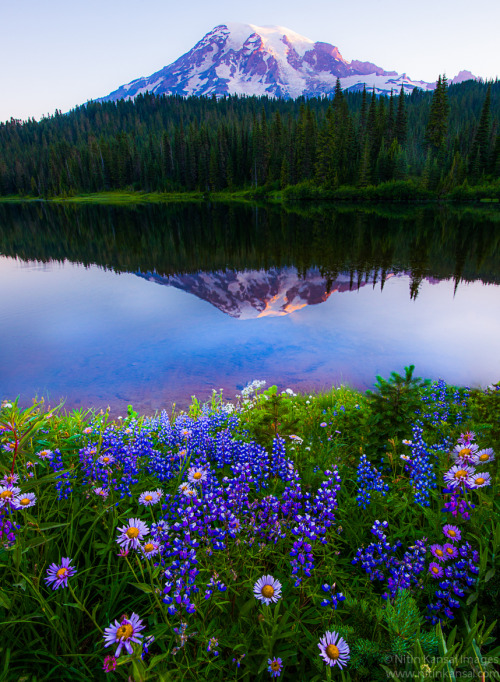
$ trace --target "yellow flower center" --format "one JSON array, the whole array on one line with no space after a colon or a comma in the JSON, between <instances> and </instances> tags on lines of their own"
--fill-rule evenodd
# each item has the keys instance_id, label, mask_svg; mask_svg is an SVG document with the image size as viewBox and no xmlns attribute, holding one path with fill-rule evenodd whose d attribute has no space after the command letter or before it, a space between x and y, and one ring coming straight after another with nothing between
<instances>
[{"instance_id":1,"label":"yellow flower center","mask_svg":"<svg viewBox=\"0 0 500 682\"><path fill-rule=\"evenodd\" d=\"M155 549L153 543L147 543L146 545L145 543L144 549L146 552L150 552Z\"/></svg>"},{"instance_id":2,"label":"yellow flower center","mask_svg":"<svg viewBox=\"0 0 500 682\"><path fill-rule=\"evenodd\" d=\"M475 479L475 483L478 485L482 485L485 481L485 479L483 477L479 477Z\"/></svg>"},{"instance_id":3,"label":"yellow flower center","mask_svg":"<svg viewBox=\"0 0 500 682\"><path fill-rule=\"evenodd\" d=\"M439 573L439 568L436 566L432 567L433 574L434 573L436 574Z\"/></svg>"},{"instance_id":4,"label":"yellow flower center","mask_svg":"<svg viewBox=\"0 0 500 682\"><path fill-rule=\"evenodd\" d=\"M470 448L465 447L467 448L462 448L459 453L459 456L463 458L466 457L468 457L471 453L471 452Z\"/></svg>"},{"instance_id":5,"label":"yellow flower center","mask_svg":"<svg viewBox=\"0 0 500 682\"><path fill-rule=\"evenodd\" d=\"M6 490L1 493L0 494L0 498L4 499L11 498L12 498L13 494L11 490Z\"/></svg>"},{"instance_id":6,"label":"yellow flower center","mask_svg":"<svg viewBox=\"0 0 500 682\"><path fill-rule=\"evenodd\" d=\"M29 504L31 500L27 497L25 498L20 499L20 504L24 505L28 505Z\"/></svg>"},{"instance_id":7,"label":"yellow flower center","mask_svg":"<svg viewBox=\"0 0 500 682\"><path fill-rule=\"evenodd\" d=\"M193 474L193 478L197 480L201 478L202 477L202 473L201 472L197 472Z\"/></svg>"},{"instance_id":8,"label":"yellow flower center","mask_svg":"<svg viewBox=\"0 0 500 682\"><path fill-rule=\"evenodd\" d=\"M446 550L450 555L453 554L453 548L451 547L447 547Z\"/></svg>"},{"instance_id":9,"label":"yellow flower center","mask_svg":"<svg viewBox=\"0 0 500 682\"><path fill-rule=\"evenodd\" d=\"M449 529L448 531L448 535L452 537L455 537L456 535L456 531L452 529Z\"/></svg>"},{"instance_id":10,"label":"yellow flower center","mask_svg":"<svg viewBox=\"0 0 500 682\"><path fill-rule=\"evenodd\" d=\"M103 463L105 463L109 462L110 458L111 457L105 456L103 458Z\"/></svg>"},{"instance_id":11,"label":"yellow flower center","mask_svg":"<svg viewBox=\"0 0 500 682\"><path fill-rule=\"evenodd\" d=\"M153 496L151 495L146 495L144 499L147 501L151 501L153 500Z\"/></svg>"},{"instance_id":12,"label":"yellow flower center","mask_svg":"<svg viewBox=\"0 0 500 682\"><path fill-rule=\"evenodd\" d=\"M63 567L58 570L56 574L57 576L57 577L61 578L65 577L68 572L68 569Z\"/></svg>"},{"instance_id":13,"label":"yellow flower center","mask_svg":"<svg viewBox=\"0 0 500 682\"><path fill-rule=\"evenodd\" d=\"M338 647L333 644L331 644L326 647L326 653L329 658L333 660L335 660L339 658L340 653Z\"/></svg>"},{"instance_id":14,"label":"yellow flower center","mask_svg":"<svg viewBox=\"0 0 500 682\"><path fill-rule=\"evenodd\" d=\"M138 528L131 526L126 532L127 537L131 539L137 538L138 537L140 532Z\"/></svg>"},{"instance_id":15,"label":"yellow flower center","mask_svg":"<svg viewBox=\"0 0 500 682\"><path fill-rule=\"evenodd\" d=\"M273 671L279 671L281 666L280 667L280 663L276 660L271 662L271 666L270 666Z\"/></svg>"},{"instance_id":16,"label":"yellow flower center","mask_svg":"<svg viewBox=\"0 0 500 682\"><path fill-rule=\"evenodd\" d=\"M266 598L270 598L274 595L275 591L271 584L267 584L263 586L261 590L261 594Z\"/></svg>"},{"instance_id":17,"label":"yellow flower center","mask_svg":"<svg viewBox=\"0 0 500 682\"><path fill-rule=\"evenodd\" d=\"M440 549L436 549L436 551L435 552L437 556L443 556L443 551Z\"/></svg>"},{"instance_id":18,"label":"yellow flower center","mask_svg":"<svg viewBox=\"0 0 500 682\"><path fill-rule=\"evenodd\" d=\"M479 456L479 460L482 461L487 461L489 459L489 455L487 454L483 454Z\"/></svg>"},{"instance_id":19,"label":"yellow flower center","mask_svg":"<svg viewBox=\"0 0 500 682\"><path fill-rule=\"evenodd\" d=\"M465 469L461 469L456 472L455 472L454 476L458 479L467 477L467 472Z\"/></svg>"},{"instance_id":20,"label":"yellow flower center","mask_svg":"<svg viewBox=\"0 0 500 682\"><path fill-rule=\"evenodd\" d=\"M133 627L131 624L127 623L122 625L118 628L118 629L116 633L117 638L120 639L124 639L122 640L128 639L132 636L133 632Z\"/></svg>"}]
</instances>

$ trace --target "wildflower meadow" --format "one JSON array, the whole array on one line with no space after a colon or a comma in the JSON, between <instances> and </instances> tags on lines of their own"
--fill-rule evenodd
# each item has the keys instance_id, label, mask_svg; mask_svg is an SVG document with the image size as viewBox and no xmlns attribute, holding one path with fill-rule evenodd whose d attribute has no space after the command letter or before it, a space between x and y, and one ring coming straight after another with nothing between
<instances>
[{"instance_id":1,"label":"wildflower meadow","mask_svg":"<svg viewBox=\"0 0 500 682\"><path fill-rule=\"evenodd\" d=\"M0 410L0 681L101 680L220 680L379 681L404 677L419 680L500 679L500 647L498 641L500 518L497 453L500 447L500 384L474 390L414 378L412 365L386 379L378 377L374 390L364 394L343 386L324 393L298 395L254 380L232 401L215 391L207 404L194 399L186 412L140 417L131 406L123 417L111 417L109 411L65 411L38 401L23 409L16 400L4 400Z\"/></svg>"}]
</instances>

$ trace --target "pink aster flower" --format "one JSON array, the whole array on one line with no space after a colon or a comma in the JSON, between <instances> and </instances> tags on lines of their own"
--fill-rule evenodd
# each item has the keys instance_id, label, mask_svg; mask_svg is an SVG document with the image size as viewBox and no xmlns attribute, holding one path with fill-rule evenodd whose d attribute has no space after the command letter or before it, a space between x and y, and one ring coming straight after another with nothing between
<instances>
[{"instance_id":1,"label":"pink aster flower","mask_svg":"<svg viewBox=\"0 0 500 682\"><path fill-rule=\"evenodd\" d=\"M452 542L459 542L461 539L461 532L458 527L451 524L447 524L443 526L443 532L445 536L452 540Z\"/></svg>"},{"instance_id":2,"label":"pink aster flower","mask_svg":"<svg viewBox=\"0 0 500 682\"><path fill-rule=\"evenodd\" d=\"M444 474L444 480L447 484L449 488L455 488L462 486L470 487L472 481L472 477L476 470L472 467L464 464L459 464L451 467L449 471Z\"/></svg>"},{"instance_id":3,"label":"pink aster flower","mask_svg":"<svg viewBox=\"0 0 500 682\"><path fill-rule=\"evenodd\" d=\"M100 487L98 487L93 489L93 492L97 495L105 499L108 497L109 493L109 489L104 488Z\"/></svg>"},{"instance_id":4,"label":"pink aster flower","mask_svg":"<svg viewBox=\"0 0 500 682\"><path fill-rule=\"evenodd\" d=\"M103 665L103 669L105 673L108 673L113 671L116 670L116 663L117 659L113 656L107 656L104 658Z\"/></svg>"},{"instance_id":5,"label":"pink aster flower","mask_svg":"<svg viewBox=\"0 0 500 682\"><path fill-rule=\"evenodd\" d=\"M52 589L55 590L60 587L64 588L68 586L68 578L76 574L77 570L75 567L70 566L72 559L66 557L61 559L61 563L60 565L53 563L51 565L47 570L47 575L45 579L46 583L49 585L53 582Z\"/></svg>"},{"instance_id":6,"label":"pink aster flower","mask_svg":"<svg viewBox=\"0 0 500 682\"><path fill-rule=\"evenodd\" d=\"M327 631L318 645L320 651L320 655L326 664L332 667L337 664L340 670L346 665L350 658L350 650L348 645L343 638L339 636L336 632Z\"/></svg>"},{"instance_id":7,"label":"pink aster flower","mask_svg":"<svg viewBox=\"0 0 500 682\"><path fill-rule=\"evenodd\" d=\"M458 440L458 444L461 445L466 445L470 443L475 439L475 432L471 431L466 431L465 433L461 434L459 439Z\"/></svg>"},{"instance_id":8,"label":"pink aster flower","mask_svg":"<svg viewBox=\"0 0 500 682\"><path fill-rule=\"evenodd\" d=\"M15 484L19 482L19 476L16 474L5 474L1 480L0 483L5 486L10 487L14 486Z\"/></svg>"},{"instance_id":9,"label":"pink aster flower","mask_svg":"<svg viewBox=\"0 0 500 682\"><path fill-rule=\"evenodd\" d=\"M144 522L137 518L130 518L127 525L118 528L119 536L117 539L118 544L122 546L127 550L131 548L138 549L140 545L140 541L147 535L149 534L149 528Z\"/></svg>"},{"instance_id":10,"label":"pink aster flower","mask_svg":"<svg viewBox=\"0 0 500 682\"><path fill-rule=\"evenodd\" d=\"M145 628L137 614L132 613L130 619L123 617L120 622L117 620L104 630L105 647L118 643L118 646L114 654L117 659L124 647L129 655L133 653L132 643L140 643L140 639L144 636L139 632Z\"/></svg>"},{"instance_id":11,"label":"pink aster flower","mask_svg":"<svg viewBox=\"0 0 500 682\"><path fill-rule=\"evenodd\" d=\"M276 603L281 596L281 583L270 575L264 575L256 582L253 589L255 597L260 601L268 605L272 603Z\"/></svg>"}]
</instances>

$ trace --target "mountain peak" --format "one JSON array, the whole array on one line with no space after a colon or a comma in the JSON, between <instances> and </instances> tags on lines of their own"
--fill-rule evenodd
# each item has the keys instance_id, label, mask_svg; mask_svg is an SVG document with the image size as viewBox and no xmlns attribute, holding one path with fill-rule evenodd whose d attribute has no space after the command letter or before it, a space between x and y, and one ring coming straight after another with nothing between
<instances>
[{"instance_id":1,"label":"mountain peak","mask_svg":"<svg viewBox=\"0 0 500 682\"><path fill-rule=\"evenodd\" d=\"M365 86L379 94L389 94L391 90L398 92L402 86L407 94L415 89L432 90L436 84L422 81L413 81L404 74L400 75L393 71L389 72L370 62L345 60L336 46L325 42L316 42L288 28L281 26L260 26L252 24L230 22L216 26L210 31L189 51L174 62L148 77L140 78L122 86L99 101L129 99L146 92L161 94L220 96L228 94L290 98L332 95L338 77L344 90L359 91ZM465 70L455 78L465 80L474 76ZM462 82L455 79L451 82Z\"/></svg>"}]
</instances>

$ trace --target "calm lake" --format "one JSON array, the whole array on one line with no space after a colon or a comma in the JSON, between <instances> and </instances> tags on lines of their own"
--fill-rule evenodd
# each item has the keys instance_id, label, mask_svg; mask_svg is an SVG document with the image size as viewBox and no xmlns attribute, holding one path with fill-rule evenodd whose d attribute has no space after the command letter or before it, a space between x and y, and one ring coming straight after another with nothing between
<instances>
[{"instance_id":1,"label":"calm lake","mask_svg":"<svg viewBox=\"0 0 500 682\"><path fill-rule=\"evenodd\" d=\"M42 394L52 405L65 398L67 408L110 405L115 415L123 414L130 402L143 413L189 404L191 394L206 400L214 387L230 398L253 378L304 391L348 383L363 390L373 385L376 373L384 376L415 363L415 375L463 385L483 386L500 379L500 210L492 208L408 208L393 206L353 208L316 205L276 206L205 204L142 205L133 208L34 204L0 204L0 399L20 396L23 404Z\"/></svg>"}]
</instances>

